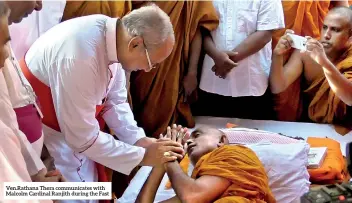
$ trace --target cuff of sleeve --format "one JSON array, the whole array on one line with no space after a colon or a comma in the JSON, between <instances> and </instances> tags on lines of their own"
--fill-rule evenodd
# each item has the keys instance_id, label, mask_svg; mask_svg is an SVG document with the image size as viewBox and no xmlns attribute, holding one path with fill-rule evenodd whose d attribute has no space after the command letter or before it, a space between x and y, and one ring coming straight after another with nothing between
<instances>
[{"instance_id":1,"label":"cuff of sleeve","mask_svg":"<svg viewBox=\"0 0 352 203\"><path fill-rule=\"evenodd\" d=\"M146 137L144 130L141 128L140 127L136 133L136 136L131 136L128 140L124 141L129 144L133 145L139 140L145 137Z\"/></svg>"},{"instance_id":2,"label":"cuff of sleeve","mask_svg":"<svg viewBox=\"0 0 352 203\"><path fill-rule=\"evenodd\" d=\"M34 167L29 167L28 170L30 176L36 175L39 171L45 168L46 168L44 164L39 157L37 159L36 157L34 161L33 159L34 163Z\"/></svg>"},{"instance_id":3,"label":"cuff of sleeve","mask_svg":"<svg viewBox=\"0 0 352 203\"><path fill-rule=\"evenodd\" d=\"M124 174L129 175L132 170L142 162L145 153L145 149L141 147L133 146L130 145L115 139L109 134L104 133L100 131L98 136L94 143L87 149L82 153L94 161Z\"/></svg>"},{"instance_id":4,"label":"cuff of sleeve","mask_svg":"<svg viewBox=\"0 0 352 203\"><path fill-rule=\"evenodd\" d=\"M268 24L264 24L260 25L257 26L257 30L262 30L260 31L267 30L276 30L284 28L286 28L282 25L277 24L279 23L272 23Z\"/></svg>"}]
</instances>

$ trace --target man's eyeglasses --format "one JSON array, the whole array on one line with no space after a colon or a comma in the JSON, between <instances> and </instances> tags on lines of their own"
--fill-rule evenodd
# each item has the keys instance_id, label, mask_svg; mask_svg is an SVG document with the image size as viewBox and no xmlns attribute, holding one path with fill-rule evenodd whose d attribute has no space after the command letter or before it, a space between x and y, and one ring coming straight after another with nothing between
<instances>
[{"instance_id":1,"label":"man's eyeglasses","mask_svg":"<svg viewBox=\"0 0 352 203\"><path fill-rule=\"evenodd\" d=\"M150 58L149 53L147 49L145 44L144 44L146 55L149 66L149 70L150 70L156 67L156 65L152 65Z\"/></svg>"}]
</instances>

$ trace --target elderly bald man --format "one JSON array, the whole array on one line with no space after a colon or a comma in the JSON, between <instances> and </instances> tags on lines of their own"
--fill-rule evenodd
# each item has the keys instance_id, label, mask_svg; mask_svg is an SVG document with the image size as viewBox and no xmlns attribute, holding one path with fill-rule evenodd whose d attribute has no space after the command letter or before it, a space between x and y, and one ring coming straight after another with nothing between
<instances>
[{"instance_id":1,"label":"elderly bald man","mask_svg":"<svg viewBox=\"0 0 352 203\"><path fill-rule=\"evenodd\" d=\"M155 142L155 139L147 138L143 129L138 128L127 100L125 72L140 70L149 71L168 57L174 46L174 34L172 25L168 16L154 4L133 11L121 19L112 18L102 15L92 15L69 20L54 27L41 36L30 48L21 64L22 69L37 95L42 107L45 139L44 143L55 160L55 165L69 181L75 182L86 181L90 182L99 180L94 161L124 174L129 174L133 168L139 165L148 165L153 166L161 164L171 158L163 156L164 152L173 151L183 154L182 146L175 142ZM111 128L120 140L115 140L113 136L99 130L100 121L104 121Z\"/></svg>"}]
</instances>

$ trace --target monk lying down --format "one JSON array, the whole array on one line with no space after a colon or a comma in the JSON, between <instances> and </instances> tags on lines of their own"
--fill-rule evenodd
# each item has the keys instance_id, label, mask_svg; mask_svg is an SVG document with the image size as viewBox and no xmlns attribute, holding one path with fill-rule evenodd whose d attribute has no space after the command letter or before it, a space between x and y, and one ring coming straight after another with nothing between
<instances>
[{"instance_id":1,"label":"monk lying down","mask_svg":"<svg viewBox=\"0 0 352 203\"><path fill-rule=\"evenodd\" d=\"M229 141L223 132L213 128L207 127L201 127L192 132L189 140L185 143L184 147L192 164L195 166L191 177L188 176L182 169L178 161L164 163L164 167L158 168L154 167L151 172L147 180L144 184L136 200L137 203L152 203L165 172L168 174L173 188L176 192L176 196L162 202L185 202L200 203L213 202L217 203L230 202L267 202L269 203L276 202L269 188L268 179L263 166L254 152L250 149L243 146L232 146L228 145ZM181 143L186 131L180 127L173 126L172 130L169 126L165 136L161 135L161 139L171 139ZM175 156L174 152L169 152L164 156Z\"/></svg>"}]
</instances>

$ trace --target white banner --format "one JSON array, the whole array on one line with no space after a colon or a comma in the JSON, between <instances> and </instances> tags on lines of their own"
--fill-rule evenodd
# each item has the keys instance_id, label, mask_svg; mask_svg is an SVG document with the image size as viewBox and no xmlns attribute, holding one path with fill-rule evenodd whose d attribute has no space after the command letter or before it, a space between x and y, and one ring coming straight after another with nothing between
<instances>
[{"instance_id":1,"label":"white banner","mask_svg":"<svg viewBox=\"0 0 352 203\"><path fill-rule=\"evenodd\" d=\"M112 199L111 182L4 182L2 190L3 190L2 194L4 195L3 199L8 200L73 200L108 200Z\"/></svg>"}]
</instances>

